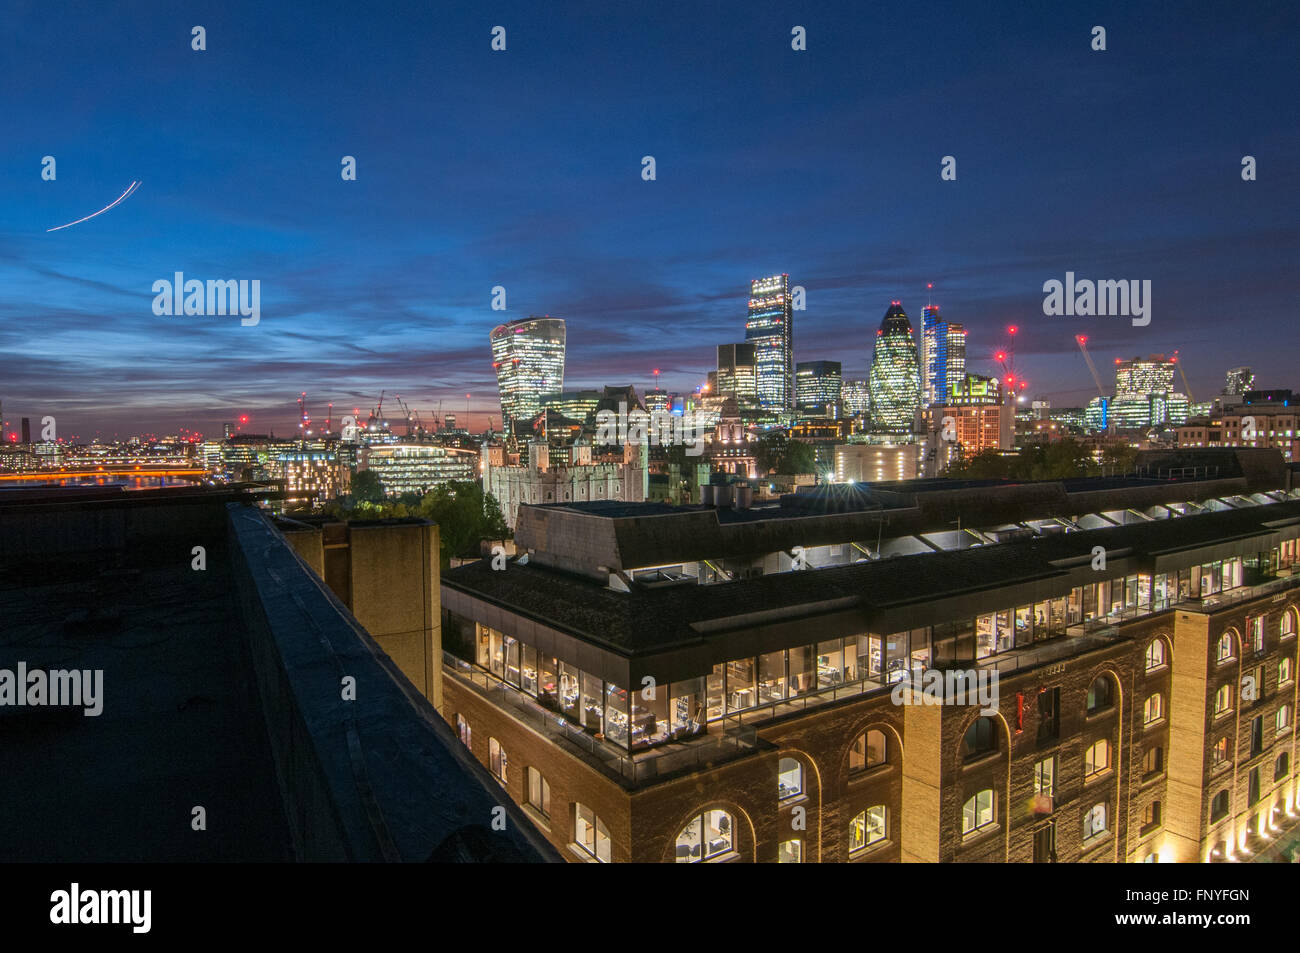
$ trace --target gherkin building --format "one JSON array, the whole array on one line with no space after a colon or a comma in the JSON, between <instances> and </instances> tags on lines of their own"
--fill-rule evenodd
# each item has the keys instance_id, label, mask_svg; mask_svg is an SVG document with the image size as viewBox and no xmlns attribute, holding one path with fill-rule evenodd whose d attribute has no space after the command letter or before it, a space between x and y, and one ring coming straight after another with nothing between
<instances>
[{"instance_id":1,"label":"gherkin building","mask_svg":"<svg viewBox=\"0 0 1300 953\"><path fill-rule=\"evenodd\" d=\"M903 434L912 433L920 406L920 371L916 341L910 322L899 301L893 301L877 332L868 382L870 398L872 428L876 433Z\"/></svg>"}]
</instances>

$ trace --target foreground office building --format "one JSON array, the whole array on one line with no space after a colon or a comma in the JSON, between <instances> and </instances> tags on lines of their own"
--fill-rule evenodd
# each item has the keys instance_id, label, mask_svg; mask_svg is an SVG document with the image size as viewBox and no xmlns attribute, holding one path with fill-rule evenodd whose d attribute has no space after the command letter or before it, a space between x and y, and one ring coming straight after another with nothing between
<instances>
[{"instance_id":1,"label":"foreground office building","mask_svg":"<svg viewBox=\"0 0 1300 953\"><path fill-rule=\"evenodd\" d=\"M1149 478L1032 483L918 481L873 487L829 486L756 509L599 504L520 507L516 542L522 557L497 572L485 560L443 575L444 718L568 859L606 862L1201 861L1248 858L1297 815L1294 763L1299 576L1293 576L1300 519L1292 472L1273 450L1215 452L1216 479L1174 479L1191 471L1190 454L1142 456ZM999 681L997 697L927 706L899 682L933 672Z\"/></svg>"}]
</instances>

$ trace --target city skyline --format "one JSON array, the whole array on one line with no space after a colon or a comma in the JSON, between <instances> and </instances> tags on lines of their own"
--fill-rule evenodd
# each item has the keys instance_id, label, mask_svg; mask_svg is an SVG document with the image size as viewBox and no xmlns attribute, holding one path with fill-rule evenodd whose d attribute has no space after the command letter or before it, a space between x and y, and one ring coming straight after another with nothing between
<instances>
[{"instance_id":1,"label":"city skyline","mask_svg":"<svg viewBox=\"0 0 1300 953\"><path fill-rule=\"evenodd\" d=\"M1206 5L1168 19L1114 5L1048 22L1029 11L999 11L997 26L961 8L880 12L871 25L856 21L847 6L796 15L773 4L695 12L682 23L581 5L563 22L509 3L486 18L460 10L434 16L412 3L381 23L331 4L306 31L293 14L237 4L206 18L207 50L190 49L190 22L157 3L118 13L93 9L59 24L35 14L14 16L17 49L7 86L9 126L0 157L11 200L0 238L5 417L56 415L62 433L214 432L246 412L255 430L290 431L302 390L319 418L327 402L367 412L385 388L426 414L440 400L479 429L499 413L486 333L507 321L545 313L569 322L568 389L623 383L691 391L713 367L717 345L739 339L749 280L782 272L806 290L793 360L841 360L846 380L866 378L880 303L895 300L919 315L928 283L945 319L967 328L971 370L990 373L1007 324L1018 324L1017 362L1033 397L1081 407L1096 393L1073 339L1085 333L1098 360L1179 350L1197 398L1219 392L1228 367L1251 364L1261 387L1289 387L1296 297L1287 275L1300 245L1294 214L1298 134L1285 115L1295 12L1281 5L1246 24L1225 23ZM1067 273L1153 281L1153 322L1044 316L1042 283ZM153 282L179 272L202 279L261 280L261 322L153 314ZM1267 349L1250 334L1224 334L1225 321L1270 321ZM133 182L142 183L118 206L71 228L46 232L105 204ZM1092 21L1108 25L1108 50L1089 50ZM790 50L795 20L808 28L808 50ZM495 23L508 27L508 51L489 49ZM754 218L755 197L778 189L783 197ZM1258 158L1258 180L1241 180L1242 156ZM115 54L72 62L85 43ZM341 157L356 158L357 180L340 179ZM945 155L956 157L957 181L940 180ZM641 178L644 155L656 157L657 179ZM55 181L40 177L45 155L58 161ZM507 290L505 311L490 308L496 286ZM601 90L581 78L595 70L610 78ZM698 64L683 74L664 60ZM114 70L114 55L140 67Z\"/></svg>"}]
</instances>

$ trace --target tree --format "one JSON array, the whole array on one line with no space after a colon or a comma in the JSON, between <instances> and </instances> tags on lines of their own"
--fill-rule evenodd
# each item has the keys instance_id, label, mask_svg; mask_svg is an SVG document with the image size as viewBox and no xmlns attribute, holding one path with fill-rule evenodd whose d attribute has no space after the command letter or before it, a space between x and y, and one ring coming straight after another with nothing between
<instances>
[{"instance_id":1,"label":"tree","mask_svg":"<svg viewBox=\"0 0 1300 953\"><path fill-rule=\"evenodd\" d=\"M759 471L764 473L773 472L785 475L793 474L812 473L815 469L815 450L811 445L797 440L792 440L787 432L779 430L768 433L760 438L755 447L755 456Z\"/></svg>"},{"instance_id":2,"label":"tree","mask_svg":"<svg viewBox=\"0 0 1300 953\"><path fill-rule=\"evenodd\" d=\"M385 497L383 483L376 472L369 470L361 470L352 478L350 494L354 501L360 502L381 503Z\"/></svg>"},{"instance_id":3,"label":"tree","mask_svg":"<svg viewBox=\"0 0 1300 953\"><path fill-rule=\"evenodd\" d=\"M441 560L445 569L453 555L477 555L479 543L487 539L503 539L509 534L498 502L476 481L454 481L439 486L424 496L419 508L419 515L438 523L441 545Z\"/></svg>"}]
</instances>

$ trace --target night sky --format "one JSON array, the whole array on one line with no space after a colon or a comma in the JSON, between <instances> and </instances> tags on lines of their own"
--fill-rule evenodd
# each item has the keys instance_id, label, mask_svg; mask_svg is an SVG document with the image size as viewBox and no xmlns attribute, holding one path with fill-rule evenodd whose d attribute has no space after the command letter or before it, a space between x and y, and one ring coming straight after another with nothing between
<instances>
[{"instance_id":1,"label":"night sky","mask_svg":"<svg viewBox=\"0 0 1300 953\"><path fill-rule=\"evenodd\" d=\"M875 331L891 300L899 298L918 329L928 281L946 317L967 325L969 369L988 373L1008 322L1021 327L1015 362L1034 396L1078 406L1097 393L1073 340L1085 332L1109 389L1114 358L1180 349L1197 400L1219 392L1227 366L1252 364L1260 386L1299 387L1296 265L1300 248L1299 4L1273 4L1058 4L600 3L47 3L7 0L0 72L0 392L5 417L57 415L60 436L218 429L245 412L252 431L290 433L304 389L314 415L372 406L383 388L428 414L439 402L463 419L468 391L476 429L499 415L487 333L505 319L548 313L568 320L567 388L626 383L693 389L714 364L716 344L742 340L749 279L783 271L807 290L807 311L795 315L796 360L841 359L847 376L865 376ZM1152 280L1152 324L1135 329L1126 318L1044 317L1042 283L1070 270L1082 278ZM154 316L152 283L179 270L188 278L261 280L261 323L244 328L237 317ZM105 206L137 178L142 186L116 208L81 225L45 232ZM489 310L492 286L506 286L508 311ZM1257 157L1258 181L1242 182L1241 156ZM340 179L341 156L357 157L357 181ZM807 52L791 51L792 26L807 27ZM956 157L957 182L940 181L942 156ZM507 52L490 50L492 26L507 28ZM641 156L656 157L657 181L641 180ZM207 51L191 51L193 25L207 28ZM1091 51L1091 28L1107 28L1107 51ZM57 158L57 181L41 180L42 156Z\"/></svg>"}]
</instances>

